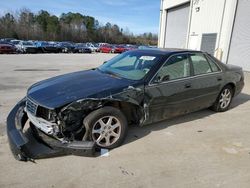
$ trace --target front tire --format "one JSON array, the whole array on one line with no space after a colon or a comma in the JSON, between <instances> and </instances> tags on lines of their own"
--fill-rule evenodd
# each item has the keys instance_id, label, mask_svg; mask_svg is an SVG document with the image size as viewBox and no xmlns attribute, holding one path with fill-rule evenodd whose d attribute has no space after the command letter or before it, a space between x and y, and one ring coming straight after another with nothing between
<instances>
[{"instance_id":1,"label":"front tire","mask_svg":"<svg viewBox=\"0 0 250 188\"><path fill-rule=\"evenodd\" d=\"M104 107L102 108L94 111L89 114L84 120L84 125L88 125L90 132L90 139L96 142L97 146L101 148L113 149L121 145L125 138L127 133L127 120L123 113L118 109L113 107Z\"/></svg>"},{"instance_id":2,"label":"front tire","mask_svg":"<svg viewBox=\"0 0 250 188\"><path fill-rule=\"evenodd\" d=\"M230 85L226 85L222 90L217 98L216 102L215 103L211 108L213 111L220 112L224 112L228 110L232 101L233 95L233 89Z\"/></svg>"}]
</instances>

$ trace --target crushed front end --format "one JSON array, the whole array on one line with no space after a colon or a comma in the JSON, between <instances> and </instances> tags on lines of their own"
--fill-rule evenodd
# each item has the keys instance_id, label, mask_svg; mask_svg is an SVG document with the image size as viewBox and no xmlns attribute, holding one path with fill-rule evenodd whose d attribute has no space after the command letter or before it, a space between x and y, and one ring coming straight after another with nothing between
<instances>
[{"instance_id":1,"label":"crushed front end","mask_svg":"<svg viewBox=\"0 0 250 188\"><path fill-rule=\"evenodd\" d=\"M53 112L45 114L49 111L47 111L40 106L30 100L31 99L24 98L12 109L7 118L7 133L11 150L14 156L18 160L27 161L27 160L44 158L70 154L85 156L94 156L95 150L95 142L85 140L65 139L65 136L60 135L61 133L61 126L58 126L58 121L54 119ZM46 114L46 118L35 116L39 112L41 116ZM26 126L29 122L28 129Z\"/></svg>"}]
</instances>

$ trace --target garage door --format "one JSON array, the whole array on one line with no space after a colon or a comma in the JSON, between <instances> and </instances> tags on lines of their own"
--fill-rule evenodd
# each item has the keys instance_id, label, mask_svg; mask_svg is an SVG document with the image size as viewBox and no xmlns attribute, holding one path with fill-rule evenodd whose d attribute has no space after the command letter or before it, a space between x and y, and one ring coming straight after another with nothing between
<instances>
[{"instance_id":1,"label":"garage door","mask_svg":"<svg viewBox=\"0 0 250 188\"><path fill-rule=\"evenodd\" d=\"M229 53L228 59L228 63L231 64L242 66L244 70L250 71L250 20L249 22L250 14L250 1L248 0L239 0L238 2L238 6L236 14L235 22L233 30L232 38Z\"/></svg>"},{"instance_id":2,"label":"garage door","mask_svg":"<svg viewBox=\"0 0 250 188\"><path fill-rule=\"evenodd\" d=\"M167 10L167 17L166 21L167 21L166 27L165 40L165 44L164 46L168 48L184 48L185 46L187 35L188 26L189 14L190 3L188 3L183 5L170 9Z\"/></svg>"}]
</instances>

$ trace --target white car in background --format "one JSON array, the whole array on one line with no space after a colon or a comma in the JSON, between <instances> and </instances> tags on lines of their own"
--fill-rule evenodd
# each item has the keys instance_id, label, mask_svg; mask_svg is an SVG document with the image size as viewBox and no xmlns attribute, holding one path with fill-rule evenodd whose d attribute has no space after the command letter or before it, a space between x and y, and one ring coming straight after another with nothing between
<instances>
[{"instance_id":1,"label":"white car in background","mask_svg":"<svg viewBox=\"0 0 250 188\"><path fill-rule=\"evenodd\" d=\"M18 46L17 45L22 41L20 40L11 40L10 43L14 45L16 48L17 50Z\"/></svg>"},{"instance_id":2,"label":"white car in background","mask_svg":"<svg viewBox=\"0 0 250 188\"><path fill-rule=\"evenodd\" d=\"M33 42L29 41L21 41L16 45L15 45L16 47L18 52L23 53L37 53L37 48Z\"/></svg>"},{"instance_id":3,"label":"white car in background","mask_svg":"<svg viewBox=\"0 0 250 188\"><path fill-rule=\"evenodd\" d=\"M96 52L98 48L93 44L91 43L86 43L86 47L90 48L92 52Z\"/></svg>"}]
</instances>

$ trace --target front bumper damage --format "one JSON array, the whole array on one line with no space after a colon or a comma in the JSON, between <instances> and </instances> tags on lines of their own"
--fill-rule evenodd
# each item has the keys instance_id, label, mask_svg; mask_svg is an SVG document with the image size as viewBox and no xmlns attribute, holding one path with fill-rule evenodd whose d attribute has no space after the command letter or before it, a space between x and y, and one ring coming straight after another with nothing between
<instances>
[{"instance_id":1,"label":"front bumper damage","mask_svg":"<svg viewBox=\"0 0 250 188\"><path fill-rule=\"evenodd\" d=\"M18 160L25 161L29 160L53 157L72 154L76 155L85 156L95 156L95 143L88 141L76 141L67 143L63 143L52 138L46 135L45 134L41 137L37 130L32 125L26 130L24 130L25 125L28 120L28 117L25 111L24 111L26 99L23 99L12 109L7 118L7 132L10 148L14 156Z\"/></svg>"}]
</instances>

